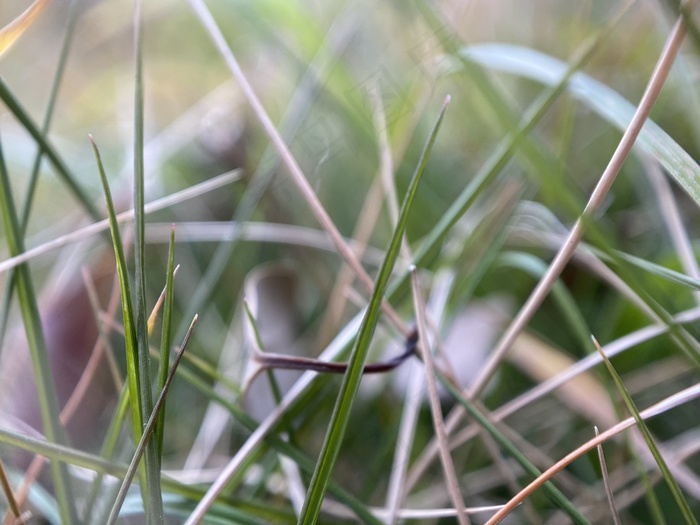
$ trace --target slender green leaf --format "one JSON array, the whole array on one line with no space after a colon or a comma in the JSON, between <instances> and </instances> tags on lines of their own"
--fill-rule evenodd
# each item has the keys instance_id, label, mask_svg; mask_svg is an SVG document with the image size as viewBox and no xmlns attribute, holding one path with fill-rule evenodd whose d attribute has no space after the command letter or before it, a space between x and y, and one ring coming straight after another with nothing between
<instances>
[{"instance_id":1,"label":"slender green leaf","mask_svg":"<svg viewBox=\"0 0 700 525\"><path fill-rule=\"evenodd\" d=\"M642 418L632 398L614 367L603 351L596 339L592 337L593 341L629 411L634 418L640 431L666 482L683 516L686 523L694 525L698 523L691 510L689 505L672 473L668 467L645 422Z\"/></svg>"},{"instance_id":2,"label":"slender green leaf","mask_svg":"<svg viewBox=\"0 0 700 525\"><path fill-rule=\"evenodd\" d=\"M560 86L562 79L567 78L566 88L572 95L622 131L628 127L636 107L611 88L583 73L577 72L572 75L571 70L566 64L548 55L525 47L503 44L489 44L467 47L460 52L462 56L492 69L500 70L532 79L550 86ZM635 143L660 162L666 170L696 203L700 207L700 165L662 129L649 119L642 129Z\"/></svg>"},{"instance_id":3,"label":"slender green leaf","mask_svg":"<svg viewBox=\"0 0 700 525\"><path fill-rule=\"evenodd\" d=\"M61 444L65 443L65 438L59 417L58 399L47 351L34 287L28 265L24 264L17 267L17 287L20 307L31 358L44 434L48 440ZM0 146L0 206L10 255L16 255L24 251L24 243L18 218L3 154ZM61 517L66 523L75 523L77 518L70 479L66 465L60 462L52 462L51 466Z\"/></svg>"},{"instance_id":4,"label":"slender green leaf","mask_svg":"<svg viewBox=\"0 0 700 525\"><path fill-rule=\"evenodd\" d=\"M144 95L142 39L142 2L137 0L135 5L134 24L135 44L134 121L134 182L135 244L134 252L135 262L135 307L134 314L137 349L139 390L131 393L138 395L142 415L151 414L153 410L153 398L151 381L147 321L145 247L145 229L144 154ZM141 487L147 514L148 525L157 525L163 523L163 509L160 482L160 471L161 461L158 444L155 439L146 442L144 462L145 468L145 485ZM143 428L139 428L139 433L143 433Z\"/></svg>"},{"instance_id":5,"label":"slender green leaf","mask_svg":"<svg viewBox=\"0 0 700 525\"><path fill-rule=\"evenodd\" d=\"M83 12L82 5L83 0L74 0L71 4L68 16L68 23L60 54L59 61L50 92L48 104L41 131L41 136L47 137L54 112L56 101L66 65L78 17ZM36 154L25 192L24 199L19 212L21 232L24 237L28 223L44 154L44 149L40 146ZM15 277L14 268L7 274L7 285L4 290L2 300L0 304L0 353L2 350L2 344L6 331L10 305L15 288Z\"/></svg>"},{"instance_id":6,"label":"slender green leaf","mask_svg":"<svg viewBox=\"0 0 700 525\"><path fill-rule=\"evenodd\" d=\"M475 404L466 398L458 387L457 387L439 371L436 371L439 379L452 396L460 403L482 428L487 431L500 446L512 456L529 475L537 477L541 474L540 470L526 458L516 445L495 426L489 420ZM551 481L547 481L541 486L553 503L566 512L573 522L579 525L592 525Z\"/></svg>"},{"instance_id":7,"label":"slender green leaf","mask_svg":"<svg viewBox=\"0 0 700 525\"><path fill-rule=\"evenodd\" d=\"M165 302L163 312L163 317L161 337L158 387L162 392L168 375L168 366L170 358L170 351L172 332L172 318L174 290L173 286L175 267L175 230L173 226L171 233L169 249L165 294ZM163 437L165 416L165 405L160 414L158 422L156 426L156 441L158 445L159 453L162 454Z\"/></svg>"},{"instance_id":8,"label":"slender green leaf","mask_svg":"<svg viewBox=\"0 0 700 525\"><path fill-rule=\"evenodd\" d=\"M359 330L357 338L333 413L324 442L299 520L299 524L310 525L317 522L330 477L341 447L354 399L362 377L362 372L379 316L383 297L397 257L399 252L409 212L442 121L449 101L449 96L439 115L428 141L425 146L401 207L401 211L388 248L387 253L379 273L371 299Z\"/></svg>"},{"instance_id":9,"label":"slender green leaf","mask_svg":"<svg viewBox=\"0 0 700 525\"><path fill-rule=\"evenodd\" d=\"M175 373L188 343L197 320L195 316L185 337L171 369L167 377L158 399L154 405L153 411L145 425L143 433L134 454L121 486L107 523L113 525L118 518L120 509L123 503L130 485L135 475L141 458L144 452L147 448L147 443L154 440L150 439L158 421L161 411L164 406L166 397L175 375Z\"/></svg>"},{"instance_id":10,"label":"slender green leaf","mask_svg":"<svg viewBox=\"0 0 700 525\"><path fill-rule=\"evenodd\" d=\"M132 304L129 278L123 246L111 194L99 151L92 137L90 137L97 163L104 191L115 255L117 271L119 279L126 349L127 371L129 394L129 401L132 413L133 431L135 442L140 440L144 418L140 398L139 365L136 330L134 324L134 312Z\"/></svg>"}]
</instances>

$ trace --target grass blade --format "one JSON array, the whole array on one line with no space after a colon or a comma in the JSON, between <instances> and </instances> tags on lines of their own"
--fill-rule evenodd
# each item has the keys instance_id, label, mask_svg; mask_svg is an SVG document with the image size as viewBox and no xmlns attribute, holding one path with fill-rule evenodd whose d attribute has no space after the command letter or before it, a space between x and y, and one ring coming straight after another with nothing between
<instances>
[{"instance_id":1,"label":"grass blade","mask_svg":"<svg viewBox=\"0 0 700 525\"><path fill-rule=\"evenodd\" d=\"M541 52L523 47L503 44L491 44L471 47L462 50L462 55L487 67L526 77L551 86L560 85L560 78L568 73L567 66L558 60ZM666 170L696 203L700 207L700 167L695 160L662 129L651 120L647 120L637 139L637 144L659 161ZM620 130L624 131L629 126L635 111L635 106L611 88L583 73L577 72L570 77L566 88L572 95Z\"/></svg>"},{"instance_id":2,"label":"grass blade","mask_svg":"<svg viewBox=\"0 0 700 525\"><path fill-rule=\"evenodd\" d=\"M104 191L115 255L120 287L126 349L126 357L130 407L132 412L133 434L136 444L140 439L144 420L140 394L140 385L138 349L138 341L134 324L134 310L132 304L131 290L124 251L111 194L99 151L92 137L90 137L95 155ZM142 490L147 490L145 482L142 486ZM143 505L148 505L146 500Z\"/></svg>"},{"instance_id":3,"label":"grass blade","mask_svg":"<svg viewBox=\"0 0 700 525\"><path fill-rule=\"evenodd\" d=\"M611 516L612 516L614 525L621 525L620 517L615 504L613 491L610 485L609 476L606 462L602 444L600 444L596 447L598 454L599 462L601 470L601 475ZM594 427L596 436L599 435L598 427Z\"/></svg>"},{"instance_id":4,"label":"grass blade","mask_svg":"<svg viewBox=\"0 0 700 525\"><path fill-rule=\"evenodd\" d=\"M64 39L61 48L61 53L49 96L49 100L41 131L43 137L47 137L53 116L59 89L66 67L67 60L75 31L76 24L82 9L82 0L74 0L71 4L68 16L68 22ZM19 212L21 231L25 234L39 178L40 169L44 155L44 150L40 147L35 157L22 205ZM2 348L2 344L6 331L10 305L15 289L15 278L14 271L10 271L7 278L7 283L0 304L0 352Z\"/></svg>"},{"instance_id":5,"label":"grass blade","mask_svg":"<svg viewBox=\"0 0 700 525\"><path fill-rule=\"evenodd\" d=\"M144 431L139 442L122 484L116 501L107 522L110 525L116 523L120 509L126 497L128 489L135 475L140 459L147 447L148 441L155 441L150 438L160 418L160 415L165 404L165 399L174 378L178 366L188 343L197 320L197 316L195 316L187 332L180 349L177 354L173 365L167 377L158 399L155 404L152 412L144 427Z\"/></svg>"},{"instance_id":6,"label":"grass blade","mask_svg":"<svg viewBox=\"0 0 700 525\"><path fill-rule=\"evenodd\" d=\"M363 319L334 410L317 464L299 520L299 524L310 525L317 522L333 468L341 447L355 395L359 386L370 343L379 318L382 299L395 262L399 252L409 212L417 191L418 186L449 101L448 96L423 152L403 202L399 218L383 263L366 313Z\"/></svg>"},{"instance_id":7,"label":"grass blade","mask_svg":"<svg viewBox=\"0 0 700 525\"><path fill-rule=\"evenodd\" d=\"M665 461L654 440L646 424L640 414L632 398L614 367L603 351L596 339L592 337L593 341L629 411L633 417L647 444L677 504L686 523L694 525L698 524L679 486Z\"/></svg>"},{"instance_id":8,"label":"grass blade","mask_svg":"<svg viewBox=\"0 0 700 525\"><path fill-rule=\"evenodd\" d=\"M44 435L50 441L61 444L65 443L65 437L59 418L59 406L54 380L49 362L36 296L28 266L22 265L17 267L16 276L19 302L32 363ZM0 207L10 254L16 255L24 251L23 237L15 207L8 174L0 146ZM51 467L61 518L64 523L77 523L77 517L70 479L65 465L61 462L52 462Z\"/></svg>"},{"instance_id":9,"label":"grass blade","mask_svg":"<svg viewBox=\"0 0 700 525\"><path fill-rule=\"evenodd\" d=\"M173 294L173 285L175 269L174 261L175 241L175 231L173 226L171 233L165 292L165 302L164 306L161 339L158 388L163 391L168 375L168 366L170 359L170 347L172 334L171 325L172 327ZM162 448L164 427L165 407L163 407L155 430L159 453L162 454Z\"/></svg>"},{"instance_id":10,"label":"grass blade","mask_svg":"<svg viewBox=\"0 0 700 525\"><path fill-rule=\"evenodd\" d=\"M94 221L98 221L102 218L94 205L92 200L76 182L76 178L71 172L54 147L46 140L45 136L23 107L2 78L0 76L0 98L32 137L54 168L57 174L87 213Z\"/></svg>"},{"instance_id":11,"label":"grass blade","mask_svg":"<svg viewBox=\"0 0 700 525\"><path fill-rule=\"evenodd\" d=\"M135 246L134 252L135 262L135 309L134 314L136 335L139 390L132 390L132 395L137 395L141 408L142 424L146 424L142 416L153 413L153 398L151 381L147 323L145 241L145 231L144 158L144 122L142 36L142 1L137 1L135 6L134 25L135 76L134 95L134 182ZM144 458L146 490L142 490L147 516L147 523L155 525L163 522L163 507L160 482L160 458L158 440L146 441ZM140 435L144 432L144 428L139 428Z\"/></svg>"}]
</instances>

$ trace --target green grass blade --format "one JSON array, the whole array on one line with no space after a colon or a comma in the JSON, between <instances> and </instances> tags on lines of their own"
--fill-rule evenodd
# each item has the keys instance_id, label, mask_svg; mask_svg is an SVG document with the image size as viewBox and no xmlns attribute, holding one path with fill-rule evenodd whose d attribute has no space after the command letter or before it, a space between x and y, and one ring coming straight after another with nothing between
<instances>
[{"instance_id":1,"label":"green grass blade","mask_svg":"<svg viewBox=\"0 0 700 525\"><path fill-rule=\"evenodd\" d=\"M650 525L667 525L667 522L663 514L663 510L655 491L653 484L646 467L639 456L632 451L635 450L630 436L627 434L626 439L628 450L633 453L631 454L634 467L638 473L640 484L644 488L645 500L649 510L650 520Z\"/></svg>"},{"instance_id":2,"label":"green grass blade","mask_svg":"<svg viewBox=\"0 0 700 525\"><path fill-rule=\"evenodd\" d=\"M169 249L165 293L165 301L164 305L161 338L158 388L161 392L165 385L168 375L168 367L170 359L170 351L172 332L172 321L175 262L175 230L173 226L171 233ZM165 405L161 411L155 431L159 453L162 454L162 450L165 414Z\"/></svg>"},{"instance_id":3,"label":"green grass blade","mask_svg":"<svg viewBox=\"0 0 700 525\"><path fill-rule=\"evenodd\" d=\"M524 113L517 127L503 139L469 183L445 212L437 223L426 237L414 256L418 267L430 257L444 240L452 228L496 178L510 161L515 153L527 138L529 134L565 90L571 77L590 59L603 37L614 23L614 21L601 32L599 36L588 41L562 75L536 98ZM400 281L389 291L389 297L393 298L408 289L408 273L404 273ZM432 15L426 8L422 10L429 20ZM447 46L455 51L455 46Z\"/></svg>"},{"instance_id":4,"label":"green grass blade","mask_svg":"<svg viewBox=\"0 0 700 525\"><path fill-rule=\"evenodd\" d=\"M568 324L571 331L583 349L588 353L593 352L588 335L590 331L583 315L574 298L560 279L552 286L551 299L557 303L557 310ZM540 279L547 268L547 263L533 255L522 252L505 252L499 257L498 264L512 268L517 268L527 273L536 279Z\"/></svg>"},{"instance_id":5,"label":"green grass blade","mask_svg":"<svg viewBox=\"0 0 700 525\"><path fill-rule=\"evenodd\" d=\"M65 437L59 418L60 412L54 379L51 370L36 297L28 265L24 264L17 267L16 273L18 296L33 369L44 434L49 441L61 444L65 443ZM24 251L23 237L15 207L10 182L0 146L0 207L10 254L16 255ZM50 462L61 519L65 523L77 523L77 516L70 478L65 464L61 462Z\"/></svg>"},{"instance_id":6,"label":"green grass blade","mask_svg":"<svg viewBox=\"0 0 700 525\"><path fill-rule=\"evenodd\" d=\"M540 470L526 458L510 439L506 436L494 425L488 419L476 405L464 397L461 391L440 372L436 371L438 377L449 392L467 411L481 427L485 429L502 448L515 459L528 474L536 478L541 474ZM572 521L578 525L592 525L551 481L547 481L541 486L551 500L551 501L568 514Z\"/></svg>"},{"instance_id":7,"label":"green grass blade","mask_svg":"<svg viewBox=\"0 0 700 525\"><path fill-rule=\"evenodd\" d=\"M317 522L333 468L337 459L348 422L353 402L362 377L362 372L369 348L379 317L382 300L396 260L398 256L410 209L417 192L418 186L449 102L449 96L440 113L426 145L423 151L401 207L401 212L382 266L380 270L370 302L360 328L357 338L333 413L324 442L299 520L299 524L310 525Z\"/></svg>"},{"instance_id":8,"label":"green grass blade","mask_svg":"<svg viewBox=\"0 0 700 525\"><path fill-rule=\"evenodd\" d=\"M560 85L560 79L569 74L566 64L544 53L523 47L503 44L490 44L470 47L462 50L463 56L491 68L526 77L548 85ZM696 203L700 207L700 167L690 155L662 129L649 119L642 129L637 140L637 144L659 161L666 170ZM611 88L583 73L577 72L569 78L566 88L577 99L589 107L610 123L623 131L627 128L636 107Z\"/></svg>"},{"instance_id":9,"label":"green grass blade","mask_svg":"<svg viewBox=\"0 0 700 525\"><path fill-rule=\"evenodd\" d=\"M129 403L131 407L134 439L136 443L140 440L144 419L142 407L140 400L140 392L138 346L131 295L131 290L124 251L111 194L99 151L94 141L90 137L95 155L104 191L115 255L120 288L126 350L127 373L129 390Z\"/></svg>"},{"instance_id":10,"label":"green grass blade","mask_svg":"<svg viewBox=\"0 0 700 525\"><path fill-rule=\"evenodd\" d=\"M629 411L634 418L640 431L664 478L677 504L686 523L694 525L698 524L683 493L670 470L656 444L645 422L642 418L632 398L614 367L603 351L594 336L593 341Z\"/></svg>"},{"instance_id":11,"label":"green grass blade","mask_svg":"<svg viewBox=\"0 0 700 525\"><path fill-rule=\"evenodd\" d=\"M166 397L175 375L175 373L188 343L197 320L196 315L188 330L170 371L167 375L166 380L158 399L154 405L153 411L145 425L144 430L121 486L117 498L107 522L109 525L113 525L118 518L120 509L126 497L128 489L135 475L140 460L144 452L148 446L148 441L155 441L150 439L159 419L159 416L164 406Z\"/></svg>"},{"instance_id":12,"label":"green grass blade","mask_svg":"<svg viewBox=\"0 0 700 525\"><path fill-rule=\"evenodd\" d=\"M61 50L59 61L50 92L48 104L41 131L43 137L47 136L53 116L57 97L75 31L75 25L82 11L82 0L74 0L71 4L68 16L68 23ZM44 149L39 147L35 158L22 205L19 212L21 232L25 235L38 180L40 169L44 155ZM15 277L14 270L10 270L7 277L7 282L0 305L0 353L2 349L2 344L6 331L10 305L15 288Z\"/></svg>"},{"instance_id":13,"label":"green grass blade","mask_svg":"<svg viewBox=\"0 0 700 525\"><path fill-rule=\"evenodd\" d=\"M636 267L650 274L655 275L669 281L677 283L693 290L700 290L700 282L697 280L685 274L650 261L618 250L604 250L587 245L598 257L605 261L611 263L616 266L620 267L620 260L632 266Z\"/></svg>"},{"instance_id":14,"label":"green grass blade","mask_svg":"<svg viewBox=\"0 0 700 525\"><path fill-rule=\"evenodd\" d=\"M134 251L135 261L135 308L134 313L137 349L139 390L131 393L138 396L142 415L151 414L153 410L153 398L151 381L147 323L148 311L146 300L145 228L144 161L144 122L142 36L142 1L137 1L135 7L134 24L135 44L134 127L134 186L135 234L135 247ZM147 514L147 524L154 525L163 523L163 508L160 481L160 459L158 441L154 439L146 442L144 462L146 487L141 487ZM143 433L143 428L139 428L139 433Z\"/></svg>"},{"instance_id":15,"label":"green grass blade","mask_svg":"<svg viewBox=\"0 0 700 525\"><path fill-rule=\"evenodd\" d=\"M32 137L44 153L59 177L92 219L96 221L101 220L101 216L95 207L92 200L77 183L75 177L52 145L48 142L40 129L25 110L1 77L0 78L0 98Z\"/></svg>"}]
</instances>

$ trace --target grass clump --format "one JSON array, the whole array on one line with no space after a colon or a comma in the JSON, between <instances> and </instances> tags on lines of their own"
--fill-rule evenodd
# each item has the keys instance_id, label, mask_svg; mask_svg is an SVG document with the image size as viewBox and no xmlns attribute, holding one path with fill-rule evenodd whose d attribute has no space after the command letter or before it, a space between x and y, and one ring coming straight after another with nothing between
<instances>
[{"instance_id":1,"label":"grass clump","mask_svg":"<svg viewBox=\"0 0 700 525\"><path fill-rule=\"evenodd\" d=\"M19 7L0 21L0 99L4 108L0 178L3 250L0 256L0 474L6 523L23 523L39 515L54 523L390 523L549 523L693 523L700 508L700 479L695 458L700 270L695 254L700 186L698 105L692 64L698 51L694 13L689 7L599 3L541 6L471 4L319 2L140 3L133 10L111 0L62 6L37 0L24 15Z\"/></svg>"}]
</instances>

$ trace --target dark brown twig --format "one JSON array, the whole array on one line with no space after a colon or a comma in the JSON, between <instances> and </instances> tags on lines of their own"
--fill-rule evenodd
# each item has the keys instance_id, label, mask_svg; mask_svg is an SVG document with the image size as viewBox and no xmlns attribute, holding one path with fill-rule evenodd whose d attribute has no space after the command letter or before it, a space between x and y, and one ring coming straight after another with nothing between
<instances>
[{"instance_id":1,"label":"dark brown twig","mask_svg":"<svg viewBox=\"0 0 700 525\"><path fill-rule=\"evenodd\" d=\"M321 373L345 373L349 364L345 362L327 362L309 358L270 353L254 352L253 357L258 363L262 369L304 370L305 371L309 370ZM392 370L400 365L415 353L418 340L418 334L415 328L409 334L406 340L404 353L390 360L366 365L363 370L363 374L371 374L384 373Z\"/></svg>"}]
</instances>

